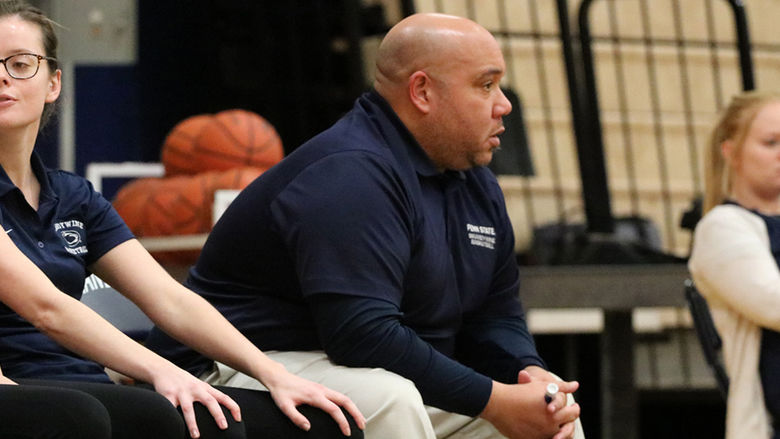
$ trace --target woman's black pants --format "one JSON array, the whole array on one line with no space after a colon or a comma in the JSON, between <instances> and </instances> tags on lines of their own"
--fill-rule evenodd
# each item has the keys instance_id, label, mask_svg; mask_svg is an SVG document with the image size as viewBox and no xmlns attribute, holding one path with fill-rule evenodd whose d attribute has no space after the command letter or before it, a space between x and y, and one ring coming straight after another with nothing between
<instances>
[{"instance_id":1,"label":"woman's black pants","mask_svg":"<svg viewBox=\"0 0 780 439\"><path fill-rule=\"evenodd\" d=\"M131 386L69 381L27 380L18 380L19 385L0 385L0 439L183 439L189 437L181 413L166 399L146 386ZM313 407L302 406L298 409L311 421L312 427L308 433L300 430L277 408L268 392L217 386L220 390L235 400L241 408L242 422L236 423L229 412L223 408L229 423L227 431L218 429L211 415L202 404L194 404L201 438L206 439L305 438L320 439L343 438L337 425L327 413ZM350 421L353 438L362 438L362 434L357 428L351 418L347 416Z\"/></svg>"}]
</instances>

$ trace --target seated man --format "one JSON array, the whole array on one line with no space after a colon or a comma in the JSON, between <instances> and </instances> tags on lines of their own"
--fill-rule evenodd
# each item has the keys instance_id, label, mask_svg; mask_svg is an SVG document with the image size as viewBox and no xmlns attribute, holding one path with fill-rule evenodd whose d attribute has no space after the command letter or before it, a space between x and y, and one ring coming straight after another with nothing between
<instances>
[{"instance_id":1,"label":"seated man","mask_svg":"<svg viewBox=\"0 0 780 439\"><path fill-rule=\"evenodd\" d=\"M518 295L518 270L513 252L514 239L501 190L487 166L504 130L502 120L512 107L498 86L506 68L501 51L491 33L470 20L438 14L417 14L403 20L389 31L379 49L374 88L359 98L350 113L257 179L238 196L216 225L186 283L214 305L255 344L294 373L349 395L367 418L366 438L421 438L450 437L468 430L469 437L573 438L580 406L565 402L579 384L561 381L545 370L526 325ZM258 381L201 357L155 330L147 345L211 383L258 389ZM545 388L555 381L561 390L545 403Z\"/></svg>"}]
</instances>

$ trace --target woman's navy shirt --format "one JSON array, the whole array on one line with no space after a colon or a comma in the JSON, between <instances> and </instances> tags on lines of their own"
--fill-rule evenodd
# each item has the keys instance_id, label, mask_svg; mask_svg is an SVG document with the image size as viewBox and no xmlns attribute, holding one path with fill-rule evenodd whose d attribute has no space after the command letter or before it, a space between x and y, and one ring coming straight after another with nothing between
<instances>
[{"instance_id":1,"label":"woman's navy shirt","mask_svg":"<svg viewBox=\"0 0 780 439\"><path fill-rule=\"evenodd\" d=\"M38 210L34 210L25 199L22 193L10 180L4 170L0 166L0 225L14 243L60 290L76 299L80 299L87 273L87 267L115 246L134 237L108 201L95 191L87 180L69 172L46 169L37 154L33 153L30 163L41 187ZM0 365L5 375L11 378L33 378L96 381L110 382L101 366L65 349L0 302ZM16 294L27 294L20 290Z\"/></svg>"}]
</instances>

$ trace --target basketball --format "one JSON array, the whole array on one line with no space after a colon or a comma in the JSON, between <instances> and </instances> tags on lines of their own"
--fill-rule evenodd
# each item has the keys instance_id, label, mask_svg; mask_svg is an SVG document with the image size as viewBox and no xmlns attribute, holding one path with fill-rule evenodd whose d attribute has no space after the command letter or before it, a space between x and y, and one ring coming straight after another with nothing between
<instances>
[{"instance_id":1,"label":"basketball","mask_svg":"<svg viewBox=\"0 0 780 439\"><path fill-rule=\"evenodd\" d=\"M161 157L167 175L195 174L208 171L225 170L240 167L269 168L282 159L284 153L281 139L273 126L260 115L246 110L233 109L223 111L213 115L196 115L182 121L173 128L164 141Z\"/></svg>"},{"instance_id":2,"label":"basketball","mask_svg":"<svg viewBox=\"0 0 780 439\"><path fill-rule=\"evenodd\" d=\"M219 189L243 189L265 170L260 168L243 167L222 171L207 172L192 176L186 175L162 178L147 178L135 180L123 186L118 193L113 203L115 208L131 230L138 237L151 237L208 233L212 226L212 210L215 191ZM197 258L199 251L160 251L152 254L161 264L193 264Z\"/></svg>"},{"instance_id":3,"label":"basketball","mask_svg":"<svg viewBox=\"0 0 780 439\"><path fill-rule=\"evenodd\" d=\"M144 223L144 219L147 214L146 210L149 198L153 193L157 192L160 185L161 179L157 178L143 178L134 180L122 186L117 193L112 204L127 225L136 236L144 236L146 231L141 228Z\"/></svg>"},{"instance_id":4,"label":"basketball","mask_svg":"<svg viewBox=\"0 0 780 439\"><path fill-rule=\"evenodd\" d=\"M161 160L164 166L166 175L173 175L190 174L196 173L190 169L193 167L193 162L198 150L198 140L205 127L211 124L213 116L204 114L190 117L178 123L169 133L164 141L161 154Z\"/></svg>"},{"instance_id":5,"label":"basketball","mask_svg":"<svg viewBox=\"0 0 780 439\"><path fill-rule=\"evenodd\" d=\"M123 186L119 191L113 203L114 207L134 234L139 237L202 233L209 230L203 227L201 219L204 201L204 194L193 182L194 178L189 176L180 176L168 178L146 178L133 181Z\"/></svg>"}]
</instances>

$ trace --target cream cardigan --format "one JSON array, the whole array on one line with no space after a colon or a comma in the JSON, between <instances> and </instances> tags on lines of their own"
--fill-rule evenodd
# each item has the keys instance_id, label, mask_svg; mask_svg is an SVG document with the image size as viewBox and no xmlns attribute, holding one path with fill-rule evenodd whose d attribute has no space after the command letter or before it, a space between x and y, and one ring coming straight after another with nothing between
<instances>
[{"instance_id":1,"label":"cream cardigan","mask_svg":"<svg viewBox=\"0 0 780 439\"><path fill-rule=\"evenodd\" d=\"M750 211L735 205L720 205L711 210L696 227L693 248L688 267L699 290L709 303L715 324L722 339L724 361L730 380L726 420L726 439L770 439L772 432L770 416L765 407L759 373L761 326L780 332L780 271L771 253L765 221Z\"/></svg>"}]
</instances>

